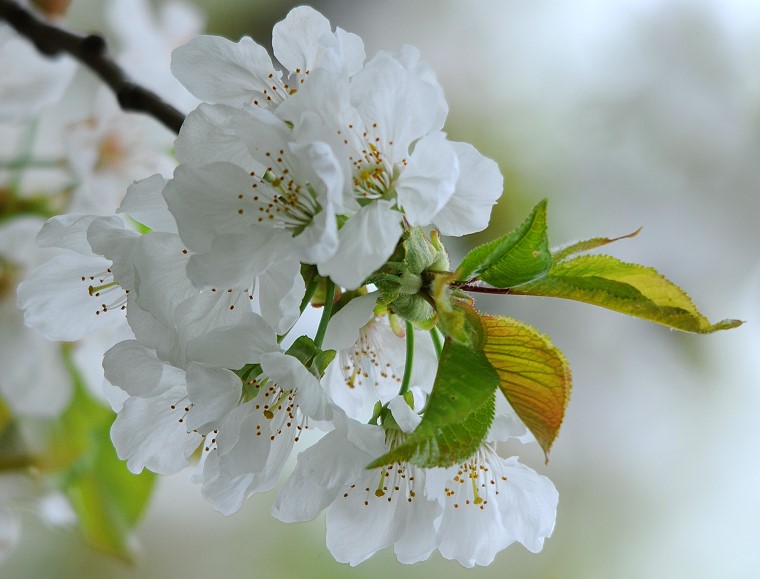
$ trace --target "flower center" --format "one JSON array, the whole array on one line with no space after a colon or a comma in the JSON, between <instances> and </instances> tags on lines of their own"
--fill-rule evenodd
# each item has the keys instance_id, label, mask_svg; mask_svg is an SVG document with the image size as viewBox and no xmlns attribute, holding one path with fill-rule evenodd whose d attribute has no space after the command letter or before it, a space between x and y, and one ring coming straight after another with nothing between
<instances>
[{"instance_id":1,"label":"flower center","mask_svg":"<svg viewBox=\"0 0 760 579\"><path fill-rule=\"evenodd\" d=\"M480 451L468 461L460 465L456 475L445 489L446 497L452 497L453 509L468 508L477 508L483 511L488 503L488 496L490 492L497 496L500 492L499 488L508 480L500 468L501 463L493 448L487 444L482 447Z\"/></svg>"},{"instance_id":2,"label":"flower center","mask_svg":"<svg viewBox=\"0 0 760 579\"><path fill-rule=\"evenodd\" d=\"M293 171L283 149L275 153L267 152L266 156L271 160L271 164L252 186L253 192L247 197L244 193L237 196L242 205L236 212L241 216L246 215L246 207L242 206L244 202L252 213L255 224L267 224L275 228L293 230L296 235L309 225L322 208L317 199L317 193L310 185L297 182L292 176ZM257 178L256 172L250 172L251 177Z\"/></svg>"},{"instance_id":3,"label":"flower center","mask_svg":"<svg viewBox=\"0 0 760 579\"><path fill-rule=\"evenodd\" d=\"M129 290L121 288L114 279L110 267L105 272L89 275L82 275L80 279L82 283L87 284L87 292L89 297L94 299L98 305L95 311L96 317L114 310L125 311L127 307L127 296Z\"/></svg>"}]
</instances>

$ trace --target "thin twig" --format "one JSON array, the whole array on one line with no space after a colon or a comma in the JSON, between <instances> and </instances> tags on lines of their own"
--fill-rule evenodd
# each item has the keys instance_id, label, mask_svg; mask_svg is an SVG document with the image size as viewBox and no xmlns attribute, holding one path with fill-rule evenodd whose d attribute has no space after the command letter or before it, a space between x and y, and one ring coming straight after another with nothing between
<instances>
[{"instance_id":1,"label":"thin twig","mask_svg":"<svg viewBox=\"0 0 760 579\"><path fill-rule=\"evenodd\" d=\"M177 134L185 118L183 114L154 93L133 82L120 67L108 56L106 42L102 37L97 35L81 36L64 30L41 20L31 12L11 0L0 0L0 20L4 20L20 34L32 41L41 53L48 56L67 54L75 58L98 75L114 92L121 107L127 111L141 112L152 116Z\"/></svg>"},{"instance_id":2,"label":"thin twig","mask_svg":"<svg viewBox=\"0 0 760 579\"><path fill-rule=\"evenodd\" d=\"M464 291L472 293L476 293L495 294L501 295L512 294L513 290L510 288L496 288L492 287L468 284L457 285L457 288Z\"/></svg>"}]
</instances>

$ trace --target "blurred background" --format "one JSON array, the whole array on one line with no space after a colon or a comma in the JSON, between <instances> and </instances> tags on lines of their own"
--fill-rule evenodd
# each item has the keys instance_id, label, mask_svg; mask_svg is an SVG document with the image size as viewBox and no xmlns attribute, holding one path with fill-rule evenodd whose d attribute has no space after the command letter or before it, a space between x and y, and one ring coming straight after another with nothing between
<instances>
[{"instance_id":1,"label":"blurred background","mask_svg":"<svg viewBox=\"0 0 760 579\"><path fill-rule=\"evenodd\" d=\"M30 513L24 514L22 542L0 570L2 577L162 577L510 577L527 578L752 577L760 573L760 462L758 458L760 397L760 65L760 4L735 0L575 0L567 1L474 0L404 1L325 0L310 2L336 25L363 37L368 57L381 49L396 50L406 43L417 46L439 76L451 108L446 130L452 139L468 141L499 162L505 177L505 192L486 231L465 243L486 242L520 223L535 202L548 196L550 231L554 245L600 235L617 236L644 227L639 237L609 246L609 252L622 259L653 266L686 289L711 321L733 316L748 321L742 328L710 336L690 336L577 303L510 297L478 299L481 309L508 314L538 327L564 351L574 371L574 391L560 435L547 466L537 445L504 448L553 481L561 493L555 533L535 556L516 544L501 553L490 568L466 570L435 555L426 563L405 568L386 550L355 569L335 563L324 545L324 520L286 526L268 516L273 493L249 500L240 513L228 519L214 513L185 473L163 479L138 533L141 557L133 568L88 551L75 532L48 528ZM236 39L246 34L269 47L272 25L298 3L280 0L199 0L194 2L206 15L208 32ZM68 19L82 30L97 30L101 21L99 0L72 0ZM450 243L450 252L461 255L467 245Z\"/></svg>"}]
</instances>

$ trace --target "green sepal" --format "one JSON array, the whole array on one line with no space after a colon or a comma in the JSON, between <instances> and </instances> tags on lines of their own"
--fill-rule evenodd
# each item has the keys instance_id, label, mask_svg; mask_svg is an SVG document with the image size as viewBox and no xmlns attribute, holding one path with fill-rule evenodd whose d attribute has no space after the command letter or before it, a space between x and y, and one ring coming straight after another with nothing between
<instances>
[{"instance_id":1,"label":"green sepal","mask_svg":"<svg viewBox=\"0 0 760 579\"><path fill-rule=\"evenodd\" d=\"M742 321L729 319L713 324L697 310L690 298L683 290L660 274L655 269L635 264L626 263L605 254L578 257L555 264L545 276L512 289L511 293L518 295L529 295L561 298L584 302L657 323L679 330L696 333L710 333L740 326Z\"/></svg>"},{"instance_id":2,"label":"green sepal","mask_svg":"<svg viewBox=\"0 0 760 579\"><path fill-rule=\"evenodd\" d=\"M455 274L440 274L435 277L431 287L432 296L435 303L435 310L438 315L437 327L448 337L454 341L476 350L481 350L485 341L485 333L482 327L479 313L474 307L472 299L454 286L449 284L454 278Z\"/></svg>"},{"instance_id":3,"label":"green sepal","mask_svg":"<svg viewBox=\"0 0 760 579\"><path fill-rule=\"evenodd\" d=\"M516 229L500 238L475 248L468 253L462 261L457 271L456 280L467 281L478 278L491 285L498 288L512 287L532 280L546 273L552 265L552 261L547 234L546 215L547 201L543 200L536 205L527 219Z\"/></svg>"},{"instance_id":4,"label":"green sepal","mask_svg":"<svg viewBox=\"0 0 760 579\"><path fill-rule=\"evenodd\" d=\"M467 458L479 448L487 433L493 418L493 395L499 383L499 376L482 352L447 339L442 352L433 388L422 421L401 445L371 463L367 468L373 468L395 462L408 462L426 467L445 467Z\"/></svg>"},{"instance_id":5,"label":"green sepal","mask_svg":"<svg viewBox=\"0 0 760 579\"><path fill-rule=\"evenodd\" d=\"M299 336L285 353L296 358L308 369L321 379L327 367L334 358L336 354L336 350L321 350L309 336Z\"/></svg>"}]
</instances>

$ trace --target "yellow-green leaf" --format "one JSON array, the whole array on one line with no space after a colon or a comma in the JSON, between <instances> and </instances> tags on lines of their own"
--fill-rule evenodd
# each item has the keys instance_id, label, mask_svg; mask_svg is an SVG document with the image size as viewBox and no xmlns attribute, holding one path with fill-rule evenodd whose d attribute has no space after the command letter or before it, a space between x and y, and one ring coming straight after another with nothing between
<instances>
[{"instance_id":1,"label":"yellow-green leaf","mask_svg":"<svg viewBox=\"0 0 760 579\"><path fill-rule=\"evenodd\" d=\"M573 243L563 247L552 250L552 258L555 263L562 261L572 255L592 250L623 239L633 238L639 234L642 228L640 228L632 233L614 238L599 237Z\"/></svg>"},{"instance_id":2,"label":"yellow-green leaf","mask_svg":"<svg viewBox=\"0 0 760 579\"><path fill-rule=\"evenodd\" d=\"M482 321L487 334L484 352L488 360L500 377L499 386L512 407L534 436L547 456L560 428L571 391L571 376L570 369L561 351L555 347L549 339L534 328L516 320L500 316L483 316Z\"/></svg>"},{"instance_id":3,"label":"yellow-green leaf","mask_svg":"<svg viewBox=\"0 0 760 579\"><path fill-rule=\"evenodd\" d=\"M512 289L512 294L554 297L575 300L599 306L661 324L679 330L697 333L709 333L739 326L741 321L728 319L713 324L697 310L690 298L683 290L660 274L655 269L635 264L626 263L605 254L579 257L555 264L545 276Z\"/></svg>"}]
</instances>

